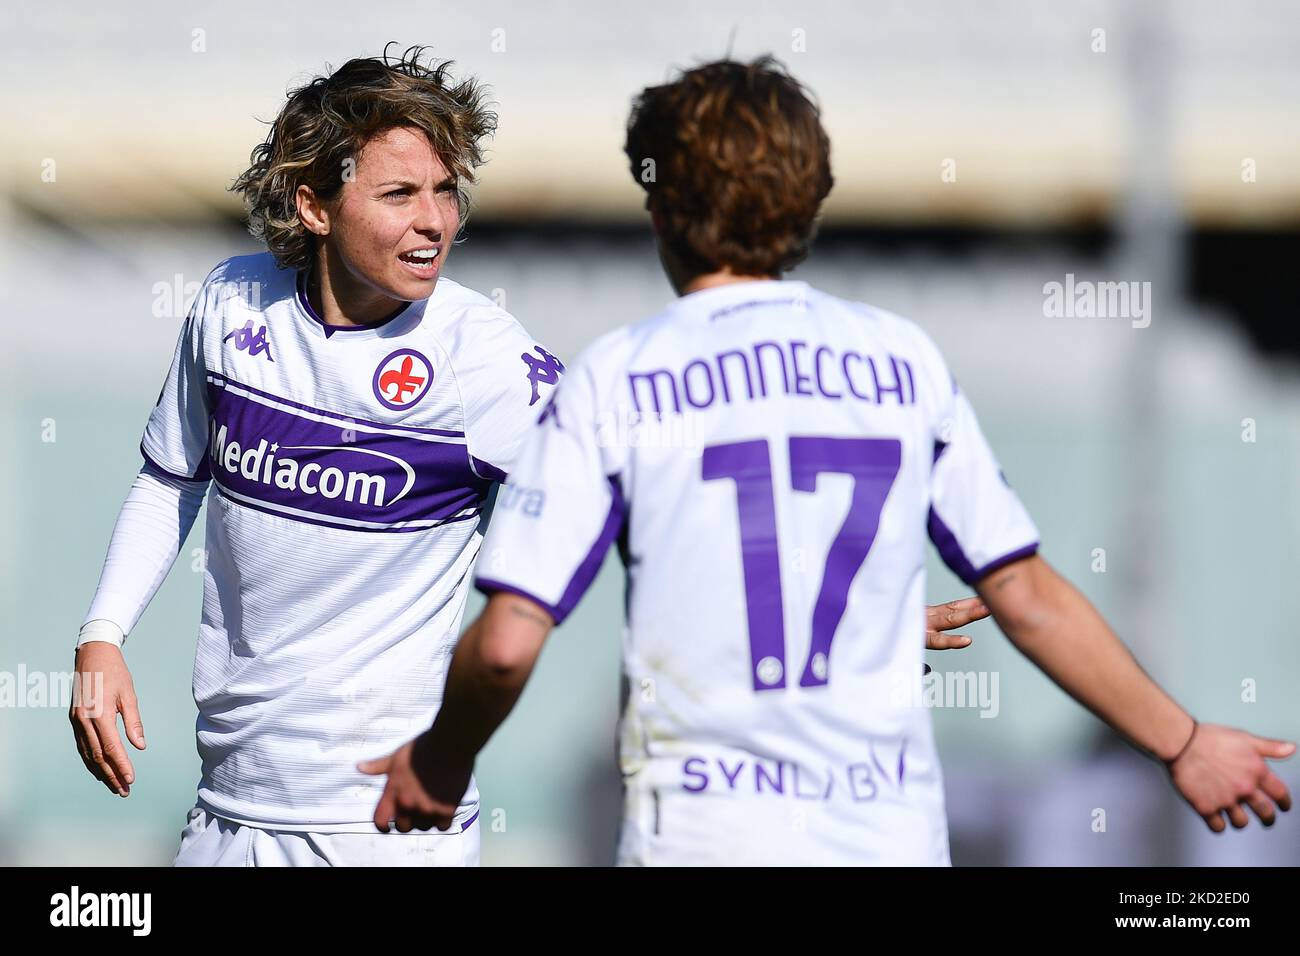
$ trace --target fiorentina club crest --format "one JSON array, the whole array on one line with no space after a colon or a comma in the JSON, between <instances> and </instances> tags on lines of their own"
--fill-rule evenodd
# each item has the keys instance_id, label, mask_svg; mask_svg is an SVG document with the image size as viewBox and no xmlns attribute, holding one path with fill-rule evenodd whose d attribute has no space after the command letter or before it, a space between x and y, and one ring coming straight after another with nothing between
<instances>
[{"instance_id":1,"label":"fiorentina club crest","mask_svg":"<svg viewBox=\"0 0 1300 956\"><path fill-rule=\"evenodd\" d=\"M434 378L431 364L425 356L413 349L400 349L387 356L377 367L372 383L374 394L380 403L391 410L401 410L413 407L427 392Z\"/></svg>"}]
</instances>

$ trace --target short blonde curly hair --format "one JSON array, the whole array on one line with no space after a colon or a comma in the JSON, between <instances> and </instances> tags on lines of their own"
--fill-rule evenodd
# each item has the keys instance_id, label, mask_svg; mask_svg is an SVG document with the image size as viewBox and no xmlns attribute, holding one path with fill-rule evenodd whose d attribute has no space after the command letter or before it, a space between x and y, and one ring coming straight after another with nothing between
<instances>
[{"instance_id":1,"label":"short blonde curly hair","mask_svg":"<svg viewBox=\"0 0 1300 956\"><path fill-rule=\"evenodd\" d=\"M399 57L383 56L351 59L329 75L317 77L293 91L271 127L266 140L251 151L250 165L230 188L243 196L250 235L264 242L281 268L308 269L315 259L315 236L306 230L298 216L295 196L300 185L307 185L323 201L336 197L344 184L348 164L374 136L401 126L421 131L458 183L458 202L463 223L470 202L465 186L476 181L474 170L485 162L483 141L495 131L497 116L485 104L486 90L472 78L454 81L449 74L451 61L424 60L425 47L412 46Z\"/></svg>"}]
</instances>

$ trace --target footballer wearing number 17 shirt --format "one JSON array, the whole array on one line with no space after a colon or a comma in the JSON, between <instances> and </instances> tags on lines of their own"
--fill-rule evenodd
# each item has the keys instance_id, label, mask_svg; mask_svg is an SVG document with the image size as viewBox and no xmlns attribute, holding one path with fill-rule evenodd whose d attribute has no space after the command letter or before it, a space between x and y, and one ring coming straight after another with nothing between
<instances>
[{"instance_id":1,"label":"footballer wearing number 17 shirt","mask_svg":"<svg viewBox=\"0 0 1300 956\"><path fill-rule=\"evenodd\" d=\"M951 569L977 591L1013 644L1078 700L1168 767L1172 783L1212 829L1246 825L1248 807L1268 826L1291 797L1264 759L1290 756L1295 745L1196 721L1150 680L1090 604L1038 556L1038 531L1004 477L964 395L932 340L909 320L781 278L807 249L820 203L830 189L829 144L814 103L778 63L710 63L642 93L631 112L626 150L632 173L646 192L662 263L680 298L659 315L601 338L573 363L528 439L498 504L476 580L492 599L455 649L442 708L431 728L387 759L366 766L390 776L374 817L376 827L451 827L478 750L511 709L550 629L574 610L610 546L617 545L628 576L620 755L626 793L618 861L629 864L839 864L946 865L950 861L941 770L920 686L927 536Z\"/></svg>"},{"instance_id":2,"label":"footballer wearing number 17 shirt","mask_svg":"<svg viewBox=\"0 0 1300 956\"><path fill-rule=\"evenodd\" d=\"M96 717L75 706L71 718L86 766L123 797L136 779L114 725L120 709L131 744L145 746L140 709L119 648L166 575L207 493L203 608L193 681L202 776L176 860L177 865L473 864L478 862L477 791L468 787L449 833L376 834L370 819L383 782L358 771L358 760L388 752L428 724L436 713L481 541L480 517L491 488L513 467L520 442L559 380L563 365L492 301L439 275L463 217L464 192L495 120L472 81L457 82L415 48L399 59L358 58L294 91L238 184L267 253L226 260L208 275L184 323L171 367L140 444L145 462L122 510L78 647L77 670L103 673L111 708Z\"/></svg>"}]
</instances>

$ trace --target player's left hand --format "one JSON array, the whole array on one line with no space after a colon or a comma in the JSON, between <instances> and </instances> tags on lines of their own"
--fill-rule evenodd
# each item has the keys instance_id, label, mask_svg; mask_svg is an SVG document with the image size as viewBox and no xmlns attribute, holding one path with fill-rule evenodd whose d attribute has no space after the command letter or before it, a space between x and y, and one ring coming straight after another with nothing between
<instances>
[{"instance_id":1,"label":"player's left hand","mask_svg":"<svg viewBox=\"0 0 1300 956\"><path fill-rule=\"evenodd\" d=\"M431 742L427 732L388 756L361 762L357 766L361 772L372 775L386 774L388 778L373 818L378 831L387 833L394 822L399 832L406 833L413 829L426 830L434 827L445 832L450 828L462 797L468 788L473 770L472 764L463 767L432 752Z\"/></svg>"},{"instance_id":2,"label":"player's left hand","mask_svg":"<svg viewBox=\"0 0 1300 956\"><path fill-rule=\"evenodd\" d=\"M1285 784L1267 765L1266 759L1280 760L1292 756L1297 750L1294 742L1256 736L1236 728L1200 723L1194 727L1191 738L1180 755L1167 764L1172 784L1215 833L1224 832L1227 827L1223 819L1225 812L1234 829L1248 826L1247 806L1253 811L1264 827L1273 826L1277 810L1290 811L1291 795Z\"/></svg>"},{"instance_id":3,"label":"player's left hand","mask_svg":"<svg viewBox=\"0 0 1300 956\"><path fill-rule=\"evenodd\" d=\"M970 624L988 617L991 612L979 597L971 597L938 605L928 606L926 610L926 649L931 650L960 649L969 646L972 642L968 635L945 633Z\"/></svg>"}]
</instances>

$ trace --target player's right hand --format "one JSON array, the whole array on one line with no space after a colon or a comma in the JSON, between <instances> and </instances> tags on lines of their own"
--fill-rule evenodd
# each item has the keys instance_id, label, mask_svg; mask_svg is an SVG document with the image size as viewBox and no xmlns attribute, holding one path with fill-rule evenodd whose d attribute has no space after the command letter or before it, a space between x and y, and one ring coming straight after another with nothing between
<instances>
[{"instance_id":1,"label":"player's right hand","mask_svg":"<svg viewBox=\"0 0 1300 956\"><path fill-rule=\"evenodd\" d=\"M115 793L126 798L136 777L127 751L118 734L117 715L121 713L128 738L138 750L145 750L144 731L132 679L120 649L111 643L93 640L77 649L73 701L69 714L78 750L88 771Z\"/></svg>"},{"instance_id":2,"label":"player's right hand","mask_svg":"<svg viewBox=\"0 0 1300 956\"><path fill-rule=\"evenodd\" d=\"M1282 759L1292 755L1296 748L1295 743L1258 737L1239 729L1216 725L1202 724L1197 726L1184 751L1168 767L1174 786L1214 832L1222 832L1227 828L1222 816L1226 812L1235 829L1245 828L1249 819L1244 808L1249 806L1264 826L1271 826L1276 818L1274 805L1285 812L1291 808L1291 797L1286 786L1268 766L1265 759Z\"/></svg>"},{"instance_id":3,"label":"player's right hand","mask_svg":"<svg viewBox=\"0 0 1300 956\"><path fill-rule=\"evenodd\" d=\"M972 640L964 634L946 633L988 617L991 612L979 597L971 597L926 607L926 650L960 649L970 645Z\"/></svg>"}]
</instances>

